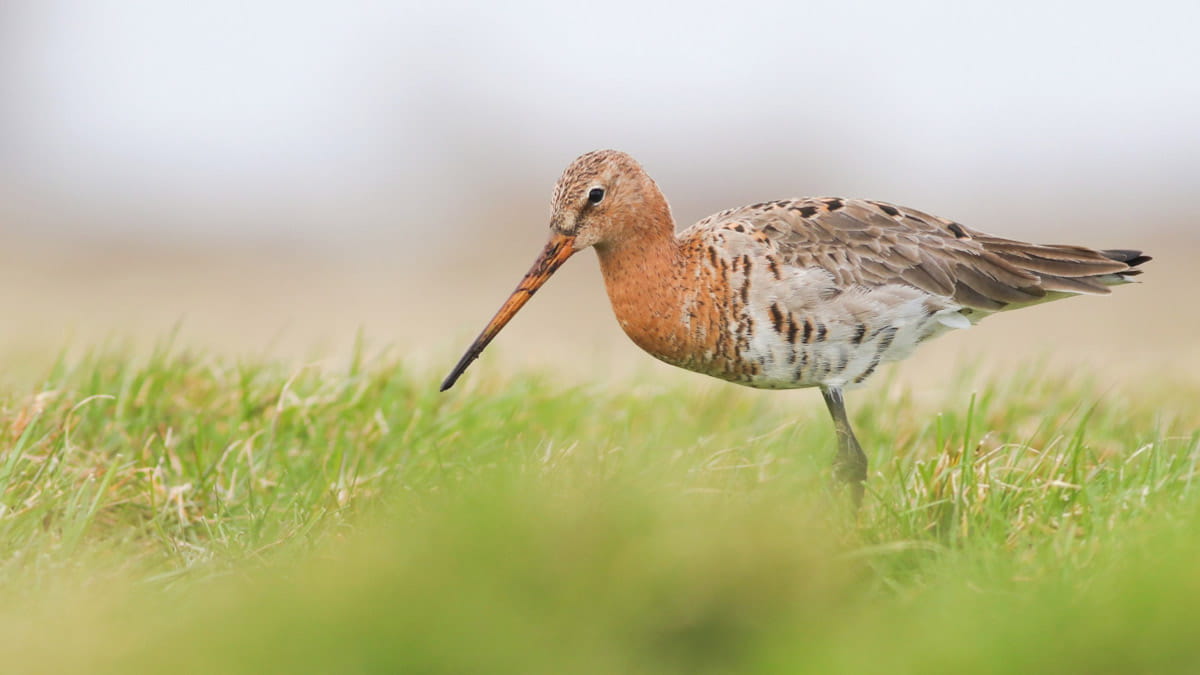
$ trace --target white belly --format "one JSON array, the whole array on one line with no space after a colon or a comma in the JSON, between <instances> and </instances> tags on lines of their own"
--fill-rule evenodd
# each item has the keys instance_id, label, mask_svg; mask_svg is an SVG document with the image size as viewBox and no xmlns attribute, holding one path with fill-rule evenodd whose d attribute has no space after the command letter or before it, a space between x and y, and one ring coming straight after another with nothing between
<instances>
[{"instance_id":1,"label":"white belly","mask_svg":"<svg viewBox=\"0 0 1200 675\"><path fill-rule=\"evenodd\" d=\"M752 387L777 389L819 386L845 387L863 383L884 362L900 360L909 356L921 342L956 328L968 328L972 323L950 299L930 295L911 287L892 286L870 289L851 290L825 301L791 309L778 300L767 303L751 303L749 310L755 328L742 359L760 364L755 373L742 383Z\"/></svg>"}]
</instances>

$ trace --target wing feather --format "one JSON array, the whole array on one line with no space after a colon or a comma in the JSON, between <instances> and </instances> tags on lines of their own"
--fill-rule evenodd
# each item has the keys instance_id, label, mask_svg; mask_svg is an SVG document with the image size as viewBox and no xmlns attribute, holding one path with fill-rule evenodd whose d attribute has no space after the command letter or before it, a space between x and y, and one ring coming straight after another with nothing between
<instances>
[{"instance_id":1,"label":"wing feather","mask_svg":"<svg viewBox=\"0 0 1200 675\"><path fill-rule=\"evenodd\" d=\"M971 308L992 311L1048 300L1047 293L1108 293L1107 287L1139 272L1132 268L1150 259L1139 251L1123 250L1100 251L1074 245L1040 245L1008 239L969 229L959 223L904 207L874 201L827 198L808 198L765 203L721 212L692 226L701 230L732 230L734 225L742 225L739 231L765 241L784 264L800 268L819 268L828 271L839 284L872 287L896 284L911 286Z\"/></svg>"}]
</instances>

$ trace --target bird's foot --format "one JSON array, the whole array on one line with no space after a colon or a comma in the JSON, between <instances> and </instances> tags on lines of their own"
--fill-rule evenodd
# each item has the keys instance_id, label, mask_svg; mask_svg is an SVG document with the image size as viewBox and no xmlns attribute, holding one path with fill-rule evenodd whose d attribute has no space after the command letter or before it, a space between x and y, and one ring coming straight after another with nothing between
<instances>
[{"instance_id":1,"label":"bird's foot","mask_svg":"<svg viewBox=\"0 0 1200 675\"><path fill-rule=\"evenodd\" d=\"M856 511L861 505L865 490L865 483L867 475L867 463L856 457L848 457L838 456L834 462L834 477L838 484L845 487L849 493L854 507Z\"/></svg>"}]
</instances>

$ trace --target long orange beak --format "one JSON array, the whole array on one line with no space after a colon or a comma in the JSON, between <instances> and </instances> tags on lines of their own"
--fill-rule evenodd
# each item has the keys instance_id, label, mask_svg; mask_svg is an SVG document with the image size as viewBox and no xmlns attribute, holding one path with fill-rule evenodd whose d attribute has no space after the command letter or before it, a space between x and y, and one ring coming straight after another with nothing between
<instances>
[{"instance_id":1,"label":"long orange beak","mask_svg":"<svg viewBox=\"0 0 1200 675\"><path fill-rule=\"evenodd\" d=\"M452 387L469 365L473 362L500 331L550 277L575 251L573 247L575 237L553 232L544 250L507 300L472 344L441 385L440 391L445 391Z\"/></svg>"}]
</instances>

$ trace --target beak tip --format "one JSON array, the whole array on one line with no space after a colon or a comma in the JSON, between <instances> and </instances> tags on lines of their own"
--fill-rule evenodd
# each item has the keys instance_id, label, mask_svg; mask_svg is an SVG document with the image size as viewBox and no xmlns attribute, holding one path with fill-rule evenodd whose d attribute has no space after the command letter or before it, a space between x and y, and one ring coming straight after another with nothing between
<instances>
[{"instance_id":1,"label":"beak tip","mask_svg":"<svg viewBox=\"0 0 1200 675\"><path fill-rule=\"evenodd\" d=\"M439 392L445 392L454 386L460 374L459 372L453 372L446 377L440 385Z\"/></svg>"}]
</instances>

